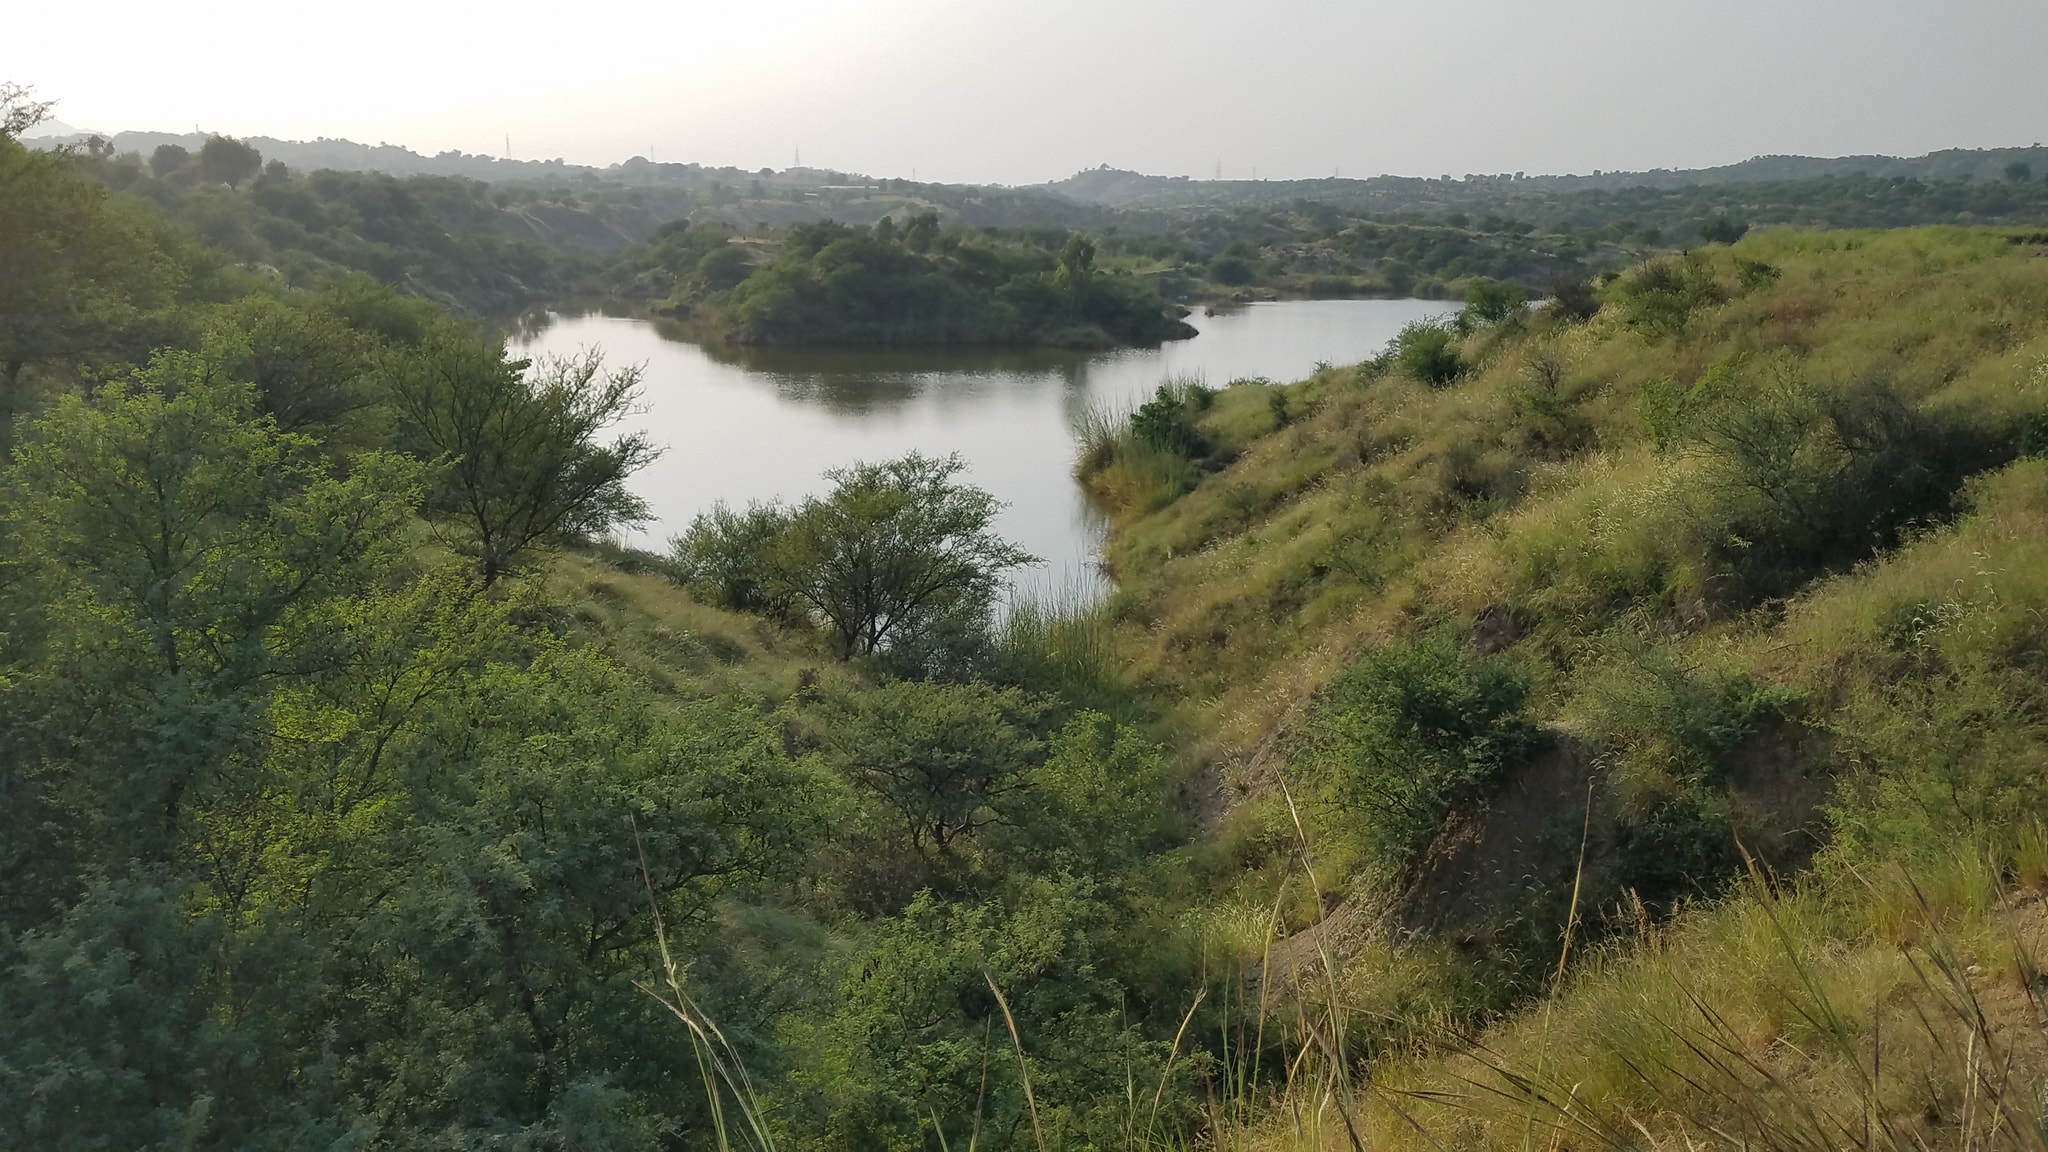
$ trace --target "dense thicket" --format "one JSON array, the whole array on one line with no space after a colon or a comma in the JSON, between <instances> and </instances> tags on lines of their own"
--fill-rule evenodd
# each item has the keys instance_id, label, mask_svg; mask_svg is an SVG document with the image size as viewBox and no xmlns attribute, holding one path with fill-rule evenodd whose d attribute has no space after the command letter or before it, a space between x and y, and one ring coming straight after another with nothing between
<instances>
[{"instance_id":1,"label":"dense thicket","mask_svg":"<svg viewBox=\"0 0 2048 1152\"><path fill-rule=\"evenodd\" d=\"M785 526L814 576L789 590L816 618L785 617L787 643L813 665L830 655L889 655L897 669L954 678L891 680L874 660L745 687L664 628L616 638L550 576L560 551L638 513L624 482L654 446L606 431L633 400L635 377L586 360L529 365L435 306L356 278L313 293L230 271L229 258L134 210L88 174L96 159L32 152L0 136L0 235L14 259L0 311L10 365L11 449L0 471L0 869L0 1145L44 1148L686 1148L716 1143L720 1112L749 1107L785 1141L849 1147L1028 1146L1036 1129L1099 1144L1138 1124L1186 1129L1187 1096L1139 1110L1126 1086L1166 1074L1179 1003L1155 995L1197 979L1178 950L1139 944L1172 930L1165 753L1137 729L1048 692L1049 677L1008 675L990 611L1003 569L1024 557L986 529L994 503L960 480L957 460L858 467ZM699 1078L702 1039L648 990L708 1013L756 1089ZM1032 1116L1023 1070L1049 1103Z\"/></svg>"},{"instance_id":2,"label":"dense thicket","mask_svg":"<svg viewBox=\"0 0 2048 1152\"><path fill-rule=\"evenodd\" d=\"M1094 241L1079 235L1064 237L1056 252L1029 245L1002 244L939 227L935 215L920 215L898 229L887 219L870 231L826 223L792 227L774 257L733 286L710 294L704 306L725 338L739 343L854 345L962 344L1050 344L1087 348L1155 342L1192 335L1194 330L1177 319L1150 283L1096 269Z\"/></svg>"}]
</instances>

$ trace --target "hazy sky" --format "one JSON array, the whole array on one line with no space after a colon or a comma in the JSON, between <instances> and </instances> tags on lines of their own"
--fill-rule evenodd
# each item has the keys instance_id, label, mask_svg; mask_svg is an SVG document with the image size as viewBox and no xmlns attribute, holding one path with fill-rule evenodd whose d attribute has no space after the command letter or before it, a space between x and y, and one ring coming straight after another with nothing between
<instances>
[{"instance_id":1,"label":"hazy sky","mask_svg":"<svg viewBox=\"0 0 2048 1152\"><path fill-rule=\"evenodd\" d=\"M1916 153L2048 141L2048 0L967 0L614 0L602 4L369 0L299 6L270 0L73 0L16 5L0 47L0 78L35 85L64 121L87 129L191 129L292 138L326 136L500 155L509 132L513 156L603 164L641 153L659 160L788 167L798 146L807 165L936 180L1035 183L1103 163L1157 173L1236 177L1577 171L1705 166L1767 153Z\"/></svg>"}]
</instances>

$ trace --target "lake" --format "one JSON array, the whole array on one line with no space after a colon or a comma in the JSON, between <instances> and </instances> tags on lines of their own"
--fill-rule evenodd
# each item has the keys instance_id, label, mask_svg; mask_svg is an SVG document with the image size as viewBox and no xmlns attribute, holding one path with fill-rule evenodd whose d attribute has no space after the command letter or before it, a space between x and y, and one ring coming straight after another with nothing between
<instances>
[{"instance_id":1,"label":"lake","mask_svg":"<svg viewBox=\"0 0 2048 1152\"><path fill-rule=\"evenodd\" d=\"M512 338L520 355L569 355L587 348L602 350L608 364L644 366L642 408L629 422L667 450L633 485L657 518L625 536L632 545L659 550L712 503L795 498L829 488L821 473L859 460L879 461L917 450L929 454L960 453L970 464L969 479L1008 503L999 530L1045 560L1038 570L1018 574L1019 589L1061 592L1095 585L1103 523L1072 476L1075 421L1092 406L1139 403L1169 376L1198 378L1215 388L1247 376L1286 382L1309 376L1318 362L1355 363L1376 354L1410 321L1447 315L1454 307L1438 300L1343 300L1258 303L1188 317L1201 335L1159 347L1099 353L1035 350L833 351L723 348L690 343L681 328L661 321L553 313Z\"/></svg>"}]
</instances>

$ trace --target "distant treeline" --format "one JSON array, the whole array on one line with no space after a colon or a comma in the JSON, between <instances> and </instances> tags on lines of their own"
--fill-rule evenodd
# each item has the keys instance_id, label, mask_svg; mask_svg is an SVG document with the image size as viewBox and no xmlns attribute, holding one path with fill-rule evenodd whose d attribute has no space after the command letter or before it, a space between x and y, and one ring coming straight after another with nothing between
<instances>
[{"instance_id":1,"label":"distant treeline","mask_svg":"<svg viewBox=\"0 0 2048 1152\"><path fill-rule=\"evenodd\" d=\"M1194 335L1147 279L1097 267L1097 242L1084 234L1051 229L1014 235L943 227L936 212L915 214L901 227L886 217L871 229L827 222L795 225L769 243L742 247L714 225L675 226L662 230L645 250L628 254L620 263L628 293L667 295L666 311L697 316L735 343L789 345L1051 345L1092 348L1157 342Z\"/></svg>"},{"instance_id":2,"label":"distant treeline","mask_svg":"<svg viewBox=\"0 0 2048 1152\"><path fill-rule=\"evenodd\" d=\"M1004 189L868 178L824 169L746 170L632 160L608 169L417 154L329 140L312 144L127 134L70 146L79 168L116 191L145 201L239 263L309 289L353 271L467 314L500 316L569 297L608 293L700 311L736 340L782 343L1118 343L1169 336L1144 293L1181 301L1308 296L1459 296L1471 281L1511 281L1541 292L1560 277L1589 278L1665 250L1734 238L1753 227L1895 227L1931 224L2048 225L2048 149L1939 153L1912 161L1772 158L1705 172L1580 177L1187 182L1100 169L1042 189ZM1075 232L1089 235L1100 263L1081 304L1049 288L1060 249ZM809 228L827 221L863 229L886 222L893 241ZM419 171L411 176L337 169L376 166ZM326 165L310 171L264 149ZM433 173L476 170L498 182ZM735 249L698 268L729 237Z\"/></svg>"}]
</instances>

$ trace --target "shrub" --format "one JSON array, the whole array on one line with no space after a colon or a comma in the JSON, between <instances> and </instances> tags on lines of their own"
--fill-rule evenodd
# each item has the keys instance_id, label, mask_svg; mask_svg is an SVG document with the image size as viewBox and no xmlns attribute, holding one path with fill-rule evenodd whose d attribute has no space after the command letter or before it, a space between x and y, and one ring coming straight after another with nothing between
<instances>
[{"instance_id":1,"label":"shrub","mask_svg":"<svg viewBox=\"0 0 2048 1152\"><path fill-rule=\"evenodd\" d=\"M1460 356L1456 336L1452 328L1440 323L1420 321L1407 325L1396 338L1385 360L1388 365L1432 387L1445 387L1464 374L1466 367Z\"/></svg>"},{"instance_id":2,"label":"shrub","mask_svg":"<svg viewBox=\"0 0 2048 1152\"><path fill-rule=\"evenodd\" d=\"M1729 245L1736 243L1748 232L1750 226L1745 222L1720 214L1714 214L1702 222L1699 228L1699 237L1703 243Z\"/></svg>"},{"instance_id":3,"label":"shrub","mask_svg":"<svg viewBox=\"0 0 2048 1152\"><path fill-rule=\"evenodd\" d=\"M1254 273L1251 263L1246 259L1235 256L1222 256L1211 262L1209 269L1211 278L1220 284L1231 286L1241 286L1251 283Z\"/></svg>"},{"instance_id":4,"label":"shrub","mask_svg":"<svg viewBox=\"0 0 2048 1152\"><path fill-rule=\"evenodd\" d=\"M778 503L751 502L739 512L720 500L709 512L699 514L684 534L670 541L679 579L721 607L784 618L790 613L791 601L785 582L775 568L775 548L789 523L790 513Z\"/></svg>"},{"instance_id":5,"label":"shrub","mask_svg":"<svg viewBox=\"0 0 2048 1152\"><path fill-rule=\"evenodd\" d=\"M1598 314L1600 304L1592 283L1583 276L1562 271L1550 281L1548 288L1549 301L1547 308L1554 315L1569 322L1582 322Z\"/></svg>"},{"instance_id":6,"label":"shrub","mask_svg":"<svg viewBox=\"0 0 2048 1152\"><path fill-rule=\"evenodd\" d=\"M1711 265L1697 253L1653 261L1618 279L1610 289L1610 299L1620 307L1627 325L1653 335L1674 336L1682 333L1697 312L1726 301L1727 295L1714 276Z\"/></svg>"},{"instance_id":7,"label":"shrub","mask_svg":"<svg viewBox=\"0 0 2048 1152\"><path fill-rule=\"evenodd\" d=\"M1527 300L1527 290L1519 283L1485 280L1476 280L1467 289L1464 308L1460 315L1460 325L1465 326L1501 324L1523 314Z\"/></svg>"},{"instance_id":8,"label":"shrub","mask_svg":"<svg viewBox=\"0 0 2048 1152\"><path fill-rule=\"evenodd\" d=\"M1138 408L1130 418L1132 433L1138 441L1150 447L1191 458L1203 454L1207 449L1206 441L1188 413L1191 398L1185 386L1169 382L1160 384L1153 398Z\"/></svg>"},{"instance_id":9,"label":"shrub","mask_svg":"<svg viewBox=\"0 0 2048 1152\"><path fill-rule=\"evenodd\" d=\"M872 655L936 627L954 631L964 622L977 622L982 633L1009 570L1036 562L1036 558L993 532L993 522L1002 504L984 490L958 481L967 464L958 456L935 458L913 453L900 459L827 472L836 485L830 496L808 498L790 513L787 528L779 532L773 569L792 599L831 630L842 656Z\"/></svg>"},{"instance_id":10,"label":"shrub","mask_svg":"<svg viewBox=\"0 0 2048 1152\"><path fill-rule=\"evenodd\" d=\"M1291 750L1289 764L1348 820L1356 820L1368 852L1391 871L1407 867L1428 844L1452 810L1482 798L1511 768L1542 748L1546 739L1524 714L1525 682L1501 661L1468 653L1451 635L1440 632L1421 641L1374 650L1318 693Z\"/></svg>"}]
</instances>

